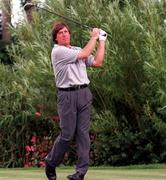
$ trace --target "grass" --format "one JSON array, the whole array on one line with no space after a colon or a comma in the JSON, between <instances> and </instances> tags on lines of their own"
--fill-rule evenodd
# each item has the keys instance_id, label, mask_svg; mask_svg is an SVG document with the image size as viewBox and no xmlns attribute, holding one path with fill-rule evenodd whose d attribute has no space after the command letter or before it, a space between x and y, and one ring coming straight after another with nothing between
<instances>
[{"instance_id":1,"label":"grass","mask_svg":"<svg viewBox=\"0 0 166 180\"><path fill-rule=\"evenodd\" d=\"M135 166L115 167L93 167L89 168L89 170L86 176L85 180L165 180L166 178L166 165L162 164L164 165L151 165ZM9 169L1 168L0 171L0 180L46 180L47 178L45 177L44 170L43 168L25 168L19 168ZM66 180L66 176L69 174L73 173L74 168L68 167L59 167L61 168L57 168L57 170L58 180Z\"/></svg>"}]
</instances>

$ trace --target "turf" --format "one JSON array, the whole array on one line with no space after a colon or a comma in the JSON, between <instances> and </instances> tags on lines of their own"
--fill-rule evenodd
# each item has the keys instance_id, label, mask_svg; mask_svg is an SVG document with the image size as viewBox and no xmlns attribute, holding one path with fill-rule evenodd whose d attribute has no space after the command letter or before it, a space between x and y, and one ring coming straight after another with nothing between
<instances>
[{"instance_id":1,"label":"turf","mask_svg":"<svg viewBox=\"0 0 166 180\"><path fill-rule=\"evenodd\" d=\"M166 165L162 165L156 166L150 165L152 166L139 166L119 167L115 168L111 167L104 167L90 168L85 178L85 180L166 180ZM44 169L43 168L35 169L37 168L30 169L26 168L18 169L5 169L1 168L0 171L0 180L47 180L44 173ZM57 170L58 180L66 180L66 176L73 173L74 169L75 168L67 167L59 167L61 168L57 168Z\"/></svg>"}]
</instances>

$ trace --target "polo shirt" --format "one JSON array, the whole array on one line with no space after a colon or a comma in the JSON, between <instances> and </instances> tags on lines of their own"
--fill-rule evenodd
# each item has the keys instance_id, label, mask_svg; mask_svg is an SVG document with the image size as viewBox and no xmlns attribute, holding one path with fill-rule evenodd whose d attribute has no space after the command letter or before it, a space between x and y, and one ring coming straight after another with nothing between
<instances>
[{"instance_id":1,"label":"polo shirt","mask_svg":"<svg viewBox=\"0 0 166 180\"><path fill-rule=\"evenodd\" d=\"M76 85L89 84L90 82L88 78L87 73L86 67L92 66L94 60L94 56L92 55L91 55L86 59L79 59L77 58L79 53L82 50L80 49L82 48L73 46L69 47L66 47L61 45L57 45L55 44L52 50L51 57L53 68L54 73L55 77L56 86L59 88L67 88Z\"/></svg>"}]
</instances>

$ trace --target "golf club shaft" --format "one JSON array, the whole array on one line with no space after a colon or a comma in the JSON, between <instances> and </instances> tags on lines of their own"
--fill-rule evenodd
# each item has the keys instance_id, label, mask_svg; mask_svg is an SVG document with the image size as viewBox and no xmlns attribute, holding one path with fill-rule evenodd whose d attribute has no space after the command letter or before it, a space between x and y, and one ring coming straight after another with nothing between
<instances>
[{"instance_id":1,"label":"golf club shaft","mask_svg":"<svg viewBox=\"0 0 166 180\"><path fill-rule=\"evenodd\" d=\"M35 8L43 10L51 14L53 14L64 19L74 23L82 27L89 29L93 29L94 28L88 25L84 24L83 24L77 21L72 19L59 14L48 9L41 7L37 6L37 4L27 3L24 5L24 10L26 10L27 8L27 10L33 7L37 7ZM110 36L108 33L106 34L109 36Z\"/></svg>"},{"instance_id":2,"label":"golf club shaft","mask_svg":"<svg viewBox=\"0 0 166 180\"><path fill-rule=\"evenodd\" d=\"M92 27L88 26L89 25L81 24L81 23L74 20L66 17L55 12L49 10L45 8L39 7L39 8L48 12L62 18L69 21L81 26L82 27L90 29L92 29Z\"/></svg>"}]
</instances>

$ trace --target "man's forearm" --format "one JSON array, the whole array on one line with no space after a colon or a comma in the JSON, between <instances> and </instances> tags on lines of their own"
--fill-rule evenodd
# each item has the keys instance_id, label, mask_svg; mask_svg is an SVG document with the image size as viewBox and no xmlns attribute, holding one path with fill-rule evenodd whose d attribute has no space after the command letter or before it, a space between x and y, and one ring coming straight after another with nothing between
<instances>
[{"instance_id":1,"label":"man's forearm","mask_svg":"<svg viewBox=\"0 0 166 180\"><path fill-rule=\"evenodd\" d=\"M78 55L78 59L87 59L89 56L93 51L96 45L96 41L97 41L96 37L91 37L91 38L84 48L82 49Z\"/></svg>"},{"instance_id":2,"label":"man's forearm","mask_svg":"<svg viewBox=\"0 0 166 180\"><path fill-rule=\"evenodd\" d=\"M103 65L105 50L105 41L99 41L98 47L97 50L94 61L93 66L96 67L101 67Z\"/></svg>"}]
</instances>

